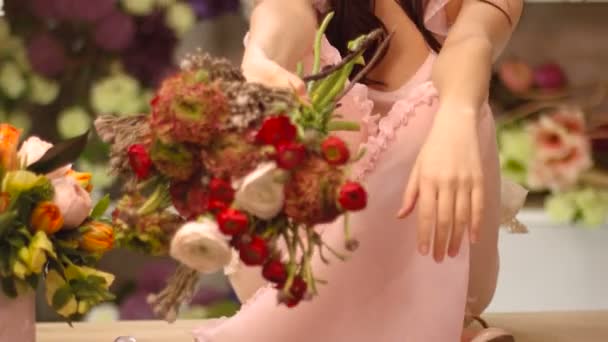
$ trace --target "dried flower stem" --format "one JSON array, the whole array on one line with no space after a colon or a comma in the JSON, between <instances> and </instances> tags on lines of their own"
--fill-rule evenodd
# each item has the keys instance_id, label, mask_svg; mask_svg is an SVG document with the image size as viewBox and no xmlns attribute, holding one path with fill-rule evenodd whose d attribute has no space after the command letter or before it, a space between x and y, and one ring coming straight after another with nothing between
<instances>
[{"instance_id":1,"label":"dried flower stem","mask_svg":"<svg viewBox=\"0 0 608 342\"><path fill-rule=\"evenodd\" d=\"M373 69L380 60L387 48L390 41L394 34L394 30L384 39L373 56L369 63L367 63L363 69L354 76L350 83L343 91L334 101L338 102L359 82ZM378 39L377 37L373 39Z\"/></svg>"},{"instance_id":2,"label":"dried flower stem","mask_svg":"<svg viewBox=\"0 0 608 342\"><path fill-rule=\"evenodd\" d=\"M323 79L344 67L347 63L348 64L363 53L365 50L369 48L374 41L381 39L385 32L381 29L377 29L368 34L365 39L358 48L353 51L346 56L337 64L330 66L319 72L303 77L304 82L311 82ZM382 50L378 49L374 55L380 55L384 52ZM390 34L389 37L384 41L388 41L390 38ZM363 78L366 75L362 75Z\"/></svg>"},{"instance_id":3,"label":"dried flower stem","mask_svg":"<svg viewBox=\"0 0 608 342\"><path fill-rule=\"evenodd\" d=\"M198 286L199 278L198 272L183 265L180 265L168 281L166 288L156 295L150 295L147 300L152 307L155 314L168 322L172 323L177 319L177 315L182 304L191 300Z\"/></svg>"},{"instance_id":4,"label":"dried flower stem","mask_svg":"<svg viewBox=\"0 0 608 342\"><path fill-rule=\"evenodd\" d=\"M283 289L283 293L290 296L289 291L293 283L296 273L297 269L296 254L296 247L297 249L296 242L297 244L296 238L294 233L294 240L290 239L288 232L284 230L283 234L282 234L287 246L289 255L289 262L287 268L288 276Z\"/></svg>"}]
</instances>

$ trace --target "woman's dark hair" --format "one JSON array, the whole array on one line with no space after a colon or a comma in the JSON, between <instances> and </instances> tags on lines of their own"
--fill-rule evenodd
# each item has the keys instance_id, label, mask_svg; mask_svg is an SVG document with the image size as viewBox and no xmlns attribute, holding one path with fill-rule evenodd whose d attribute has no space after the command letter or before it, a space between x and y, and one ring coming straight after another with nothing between
<instances>
[{"instance_id":1,"label":"woman's dark hair","mask_svg":"<svg viewBox=\"0 0 608 342\"><path fill-rule=\"evenodd\" d=\"M331 44L338 49L343 56L348 53L348 42L372 31L379 28L387 29L380 19L374 14L375 0L330 0L331 7L334 12L334 17L327 28L326 35ZM428 45L436 52L440 50L441 44L424 25L424 12L426 4L429 0L396 0L406 14L419 30L423 36ZM376 49L374 48L368 50L364 56L366 60L370 60Z\"/></svg>"},{"instance_id":2,"label":"woman's dark hair","mask_svg":"<svg viewBox=\"0 0 608 342\"><path fill-rule=\"evenodd\" d=\"M334 16L327 29L326 35L330 43L339 50L344 57L348 52L348 42L360 36L382 27L386 32L386 28L380 19L374 15L375 0L329 0ZM408 17L416 26L421 33L429 47L437 53L441 48L441 44L429 29L427 29L424 22L424 14L428 0L394 0L403 10ZM488 0L479 0L501 11L511 23L511 18L506 11ZM369 61L375 52L377 45L364 53L364 59Z\"/></svg>"}]
</instances>

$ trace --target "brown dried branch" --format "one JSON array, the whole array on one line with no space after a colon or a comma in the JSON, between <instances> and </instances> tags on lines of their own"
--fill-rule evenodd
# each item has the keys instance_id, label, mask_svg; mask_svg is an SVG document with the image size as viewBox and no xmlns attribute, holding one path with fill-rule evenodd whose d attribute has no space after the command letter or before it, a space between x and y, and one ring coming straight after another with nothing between
<instances>
[{"instance_id":1,"label":"brown dried branch","mask_svg":"<svg viewBox=\"0 0 608 342\"><path fill-rule=\"evenodd\" d=\"M346 56L337 64L326 68L319 73L303 77L304 82L307 82L319 80L325 78L343 67L365 51L376 41L382 39L384 35L384 30L378 29L373 31L369 34L367 36L358 48L350 53ZM392 35L391 33L382 43L378 50L374 56L383 54L382 47ZM364 77L365 75L361 76Z\"/></svg>"},{"instance_id":2,"label":"brown dried branch","mask_svg":"<svg viewBox=\"0 0 608 342\"><path fill-rule=\"evenodd\" d=\"M394 34L394 30L384 39L368 64L359 72L353 78L350 83L336 99L336 102L338 102L359 82L374 68L384 54L387 48L390 41Z\"/></svg>"},{"instance_id":3,"label":"brown dried branch","mask_svg":"<svg viewBox=\"0 0 608 342\"><path fill-rule=\"evenodd\" d=\"M158 294L148 296L147 301L152 307L155 314L170 323L175 322L180 308L182 304L190 301L193 297L198 286L199 278L198 272L185 266L180 264L175 272L168 281L166 287Z\"/></svg>"}]
</instances>

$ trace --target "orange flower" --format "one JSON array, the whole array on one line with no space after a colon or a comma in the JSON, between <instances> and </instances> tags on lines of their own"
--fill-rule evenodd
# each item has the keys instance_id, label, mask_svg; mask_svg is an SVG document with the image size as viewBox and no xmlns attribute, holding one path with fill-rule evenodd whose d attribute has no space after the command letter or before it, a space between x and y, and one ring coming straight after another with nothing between
<instances>
[{"instance_id":1,"label":"orange flower","mask_svg":"<svg viewBox=\"0 0 608 342\"><path fill-rule=\"evenodd\" d=\"M64 222L63 217L61 213L59 208L54 203L50 202L40 202L37 206L32 213L31 218L31 225L34 230L39 231L44 231L47 235L51 235L55 233L60 230L63 226Z\"/></svg>"},{"instance_id":2,"label":"orange flower","mask_svg":"<svg viewBox=\"0 0 608 342\"><path fill-rule=\"evenodd\" d=\"M114 242L114 232L111 225L97 221L93 221L86 224L86 228L88 228L82 236L80 240L80 248L85 251L98 254L102 254L112 249Z\"/></svg>"},{"instance_id":3,"label":"orange flower","mask_svg":"<svg viewBox=\"0 0 608 342\"><path fill-rule=\"evenodd\" d=\"M91 183L92 177L91 173L79 172L75 171L71 168L66 174L76 180L77 183L88 192L91 192L93 188L92 181Z\"/></svg>"},{"instance_id":4,"label":"orange flower","mask_svg":"<svg viewBox=\"0 0 608 342\"><path fill-rule=\"evenodd\" d=\"M2 192L1 194L0 192L0 213L4 213L8 208L10 204L10 194L6 192Z\"/></svg>"},{"instance_id":5,"label":"orange flower","mask_svg":"<svg viewBox=\"0 0 608 342\"><path fill-rule=\"evenodd\" d=\"M0 165L6 170L13 170L17 168L17 147L21 131L17 128L11 125L7 124L0 124Z\"/></svg>"}]
</instances>

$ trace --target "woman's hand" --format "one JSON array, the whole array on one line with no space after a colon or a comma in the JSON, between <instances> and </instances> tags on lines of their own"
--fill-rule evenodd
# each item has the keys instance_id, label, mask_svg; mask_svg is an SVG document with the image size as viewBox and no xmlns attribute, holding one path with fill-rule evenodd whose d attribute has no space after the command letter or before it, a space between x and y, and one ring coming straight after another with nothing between
<instances>
[{"instance_id":1,"label":"woman's hand","mask_svg":"<svg viewBox=\"0 0 608 342\"><path fill-rule=\"evenodd\" d=\"M444 260L446 253L451 257L458 255L464 234L468 227L471 243L478 241L484 204L484 185L477 125L479 118L476 112L456 111L443 108L438 111L431 131L417 158L405 192L403 206L397 217L403 218L412 213L413 209L418 205L418 225L417 232L419 253L427 256L432 244L434 258L438 263Z\"/></svg>"},{"instance_id":2,"label":"woman's hand","mask_svg":"<svg viewBox=\"0 0 608 342\"><path fill-rule=\"evenodd\" d=\"M248 82L260 83L270 87L284 88L295 91L299 95L304 97L306 93L306 86L302 79L287 70L274 61L268 58L262 49L253 43L249 43L243 60L242 67L243 73Z\"/></svg>"}]
</instances>

